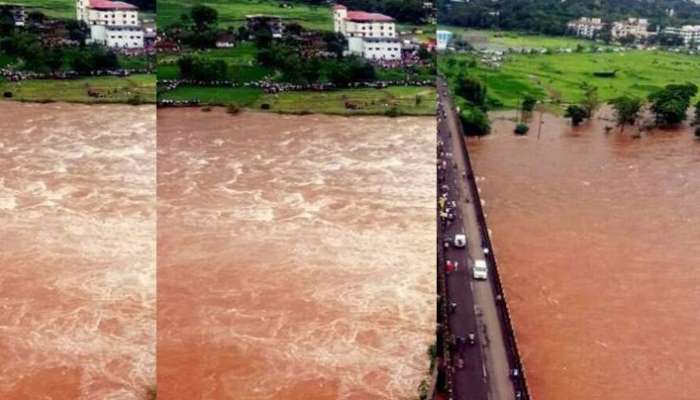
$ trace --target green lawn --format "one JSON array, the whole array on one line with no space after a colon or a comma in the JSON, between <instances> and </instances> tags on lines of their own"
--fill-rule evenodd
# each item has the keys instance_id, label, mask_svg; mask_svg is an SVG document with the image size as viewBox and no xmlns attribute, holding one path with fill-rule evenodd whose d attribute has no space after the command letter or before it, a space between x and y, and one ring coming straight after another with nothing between
<instances>
[{"instance_id":1,"label":"green lawn","mask_svg":"<svg viewBox=\"0 0 700 400\"><path fill-rule=\"evenodd\" d=\"M590 46L595 44L595 42L578 38L566 36L548 36L542 35L524 34L513 32L489 30L477 30L451 26L439 26L438 29L451 31L458 37L463 38L473 46L477 48L488 48L500 50L512 49L549 48L547 49L575 48L579 45L586 46Z\"/></svg>"},{"instance_id":2,"label":"green lawn","mask_svg":"<svg viewBox=\"0 0 700 400\"><path fill-rule=\"evenodd\" d=\"M314 6L298 3L292 3L293 8L283 8L279 7L280 2L272 0L159 0L157 4L158 24L162 28L180 20L181 14L188 14L192 6L196 4L202 4L217 9L219 16L219 22L221 26L239 26L245 23L245 16L252 14L271 14L280 16L289 22L297 22L310 29L327 30L332 30L333 21L330 7L326 5Z\"/></svg>"},{"instance_id":3,"label":"green lawn","mask_svg":"<svg viewBox=\"0 0 700 400\"><path fill-rule=\"evenodd\" d=\"M246 88L216 88L188 87L184 86L161 95L162 99L181 100L198 99L202 104L217 105L226 105L233 104L254 109L261 109L262 104L269 104L271 112L290 113L318 113L344 115L382 115L394 107L402 115L435 115L436 92L434 88L416 87L393 87L385 89L351 89L323 92L287 92L275 95L271 94L264 94L260 89ZM346 103L351 103L357 107L354 111L346 108ZM420 100L416 101L417 96Z\"/></svg>"},{"instance_id":4,"label":"green lawn","mask_svg":"<svg viewBox=\"0 0 700 400\"><path fill-rule=\"evenodd\" d=\"M598 87L601 100L609 100L624 94L641 97L645 97L652 92L668 84L692 82L700 86L700 57L666 52L633 51L625 53L585 53L538 55L510 55L501 69L495 70L478 65L475 69L469 67L470 55L444 56L440 59L440 70L448 76L455 76L459 70L470 70L487 84L490 98L499 102L506 108L515 108L524 95L528 93L555 103L574 103L580 101L583 93L581 86L584 82ZM597 71L612 71L617 70L617 76L613 78L594 77L593 73ZM458 62L449 62L449 58L455 58Z\"/></svg>"},{"instance_id":5,"label":"green lawn","mask_svg":"<svg viewBox=\"0 0 700 400\"><path fill-rule=\"evenodd\" d=\"M83 103L125 103L137 96L144 102L155 103L155 75L133 75L125 78L115 77L103 77L85 78L73 80L30 80L19 82L0 82L0 92L12 91L14 100L39 102L52 101L59 101ZM88 95L88 89L98 93L102 97L92 97Z\"/></svg>"},{"instance_id":6,"label":"green lawn","mask_svg":"<svg viewBox=\"0 0 700 400\"><path fill-rule=\"evenodd\" d=\"M37 9L49 17L75 19L76 15L75 0L12 0L7 3L18 4Z\"/></svg>"}]
</instances>

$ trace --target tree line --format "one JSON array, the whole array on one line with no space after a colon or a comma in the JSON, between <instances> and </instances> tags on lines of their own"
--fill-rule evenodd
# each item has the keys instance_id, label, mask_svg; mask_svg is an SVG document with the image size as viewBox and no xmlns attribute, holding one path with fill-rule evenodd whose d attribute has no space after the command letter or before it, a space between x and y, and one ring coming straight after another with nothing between
<instances>
[{"instance_id":1,"label":"tree line","mask_svg":"<svg viewBox=\"0 0 700 400\"><path fill-rule=\"evenodd\" d=\"M647 109L654 117L654 125L661 127L671 127L686 121L688 117L688 110L694 107L694 117L692 123L698 126L695 132L696 136L700 136L700 100L693 104L693 100L698 93L698 86L690 82L683 84L670 84L651 93L645 98L623 95L607 101L614 111L616 120L622 132L627 125L635 125ZM458 99L457 103L460 108L460 115L466 135L487 135L490 130L490 124L487 113L488 107L488 90L486 85L478 78L464 71L454 80L454 89ZM586 120L593 118L596 112L603 103L599 97L597 87L582 83L583 97L579 103L569 105L565 111L565 116L571 120L573 126L577 126ZM520 110L524 115L533 111L538 101L534 96L526 95L520 104ZM521 121L515 128L515 134L526 134L530 128Z\"/></svg>"},{"instance_id":2,"label":"tree line","mask_svg":"<svg viewBox=\"0 0 700 400\"><path fill-rule=\"evenodd\" d=\"M648 18L651 26L673 26L685 24L700 24L700 5L688 0L659 0L651 1L629 0L582 0L572 1L550 0L501 0L496 2L491 0L473 0L466 2L453 2L449 0L438 0L438 20L443 24L488 29L498 29L533 32L551 35L563 35L567 33L567 22L580 17L600 17L607 21L620 20L629 17ZM675 13L668 13L672 9Z\"/></svg>"}]
</instances>

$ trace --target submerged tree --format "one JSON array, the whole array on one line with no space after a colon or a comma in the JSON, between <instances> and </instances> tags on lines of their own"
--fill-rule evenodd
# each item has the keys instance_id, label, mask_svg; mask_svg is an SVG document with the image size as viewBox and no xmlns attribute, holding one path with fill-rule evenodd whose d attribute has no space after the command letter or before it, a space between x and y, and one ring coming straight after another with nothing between
<instances>
[{"instance_id":1,"label":"submerged tree","mask_svg":"<svg viewBox=\"0 0 700 400\"><path fill-rule=\"evenodd\" d=\"M638 119L643 103L641 99L627 96L623 96L609 101L615 111L618 124L621 128L622 133L626 124L634 125Z\"/></svg>"},{"instance_id":2,"label":"submerged tree","mask_svg":"<svg viewBox=\"0 0 700 400\"><path fill-rule=\"evenodd\" d=\"M651 103L651 111L655 114L657 123L661 125L673 125L684 121L687 117L687 111L690 106L691 99L697 94L698 88L694 83L687 83L685 84L676 84L668 85L663 89L652 93L648 98Z\"/></svg>"},{"instance_id":3,"label":"submerged tree","mask_svg":"<svg viewBox=\"0 0 700 400\"><path fill-rule=\"evenodd\" d=\"M585 118L592 118L600 106L601 103L599 99L598 92L598 88L583 82L582 88L584 92L584 97L581 106L585 112Z\"/></svg>"},{"instance_id":4,"label":"submerged tree","mask_svg":"<svg viewBox=\"0 0 700 400\"><path fill-rule=\"evenodd\" d=\"M583 107L576 105L570 105L566 110L565 117L570 118L573 126L578 126L587 116L587 112Z\"/></svg>"}]
</instances>

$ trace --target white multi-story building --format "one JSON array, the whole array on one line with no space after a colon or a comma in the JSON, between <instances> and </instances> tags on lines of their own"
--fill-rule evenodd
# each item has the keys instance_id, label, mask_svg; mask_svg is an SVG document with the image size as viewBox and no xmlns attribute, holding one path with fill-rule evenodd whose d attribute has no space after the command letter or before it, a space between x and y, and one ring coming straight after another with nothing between
<instances>
[{"instance_id":1,"label":"white multi-story building","mask_svg":"<svg viewBox=\"0 0 700 400\"><path fill-rule=\"evenodd\" d=\"M567 24L569 31L578 36L590 39L594 39L599 31L600 31L604 28L604 24L601 18L591 18L583 17L576 20L572 21Z\"/></svg>"},{"instance_id":2,"label":"white multi-story building","mask_svg":"<svg viewBox=\"0 0 700 400\"><path fill-rule=\"evenodd\" d=\"M90 28L91 42L98 43L114 48L139 49L144 47L144 30L140 21L138 8L126 2L105 0L76 0L78 20L84 21Z\"/></svg>"},{"instance_id":3,"label":"white multi-story building","mask_svg":"<svg viewBox=\"0 0 700 400\"><path fill-rule=\"evenodd\" d=\"M437 50L442 51L442 50L446 50L449 44L453 37L453 33L449 31L443 30L437 30L436 35L437 33Z\"/></svg>"},{"instance_id":4,"label":"white multi-story building","mask_svg":"<svg viewBox=\"0 0 700 400\"><path fill-rule=\"evenodd\" d=\"M669 27L664 30L665 33L676 35L682 38L685 45L697 48L700 47L700 25L686 25L679 28Z\"/></svg>"},{"instance_id":5,"label":"white multi-story building","mask_svg":"<svg viewBox=\"0 0 700 400\"><path fill-rule=\"evenodd\" d=\"M350 53L359 55L371 60L400 60L402 56L402 43L398 40L394 19L386 15L361 11L349 11L345 6L337 5L333 8L334 14L334 30L347 38Z\"/></svg>"},{"instance_id":6,"label":"white multi-story building","mask_svg":"<svg viewBox=\"0 0 700 400\"><path fill-rule=\"evenodd\" d=\"M611 29L612 39L617 40L628 37L633 37L637 39L645 39L655 34L653 32L649 32L649 23L647 19L633 18L629 18L626 20L614 22Z\"/></svg>"}]
</instances>

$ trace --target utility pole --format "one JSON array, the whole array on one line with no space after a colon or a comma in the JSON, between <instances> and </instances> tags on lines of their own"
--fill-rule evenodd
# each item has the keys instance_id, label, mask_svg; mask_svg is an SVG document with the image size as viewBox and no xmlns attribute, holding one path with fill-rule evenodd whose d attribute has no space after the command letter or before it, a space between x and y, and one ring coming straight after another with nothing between
<instances>
[{"instance_id":1,"label":"utility pole","mask_svg":"<svg viewBox=\"0 0 700 400\"><path fill-rule=\"evenodd\" d=\"M543 122L543 111L541 105L539 108L540 114L538 126L538 130L537 139L538 141L540 139Z\"/></svg>"}]
</instances>

